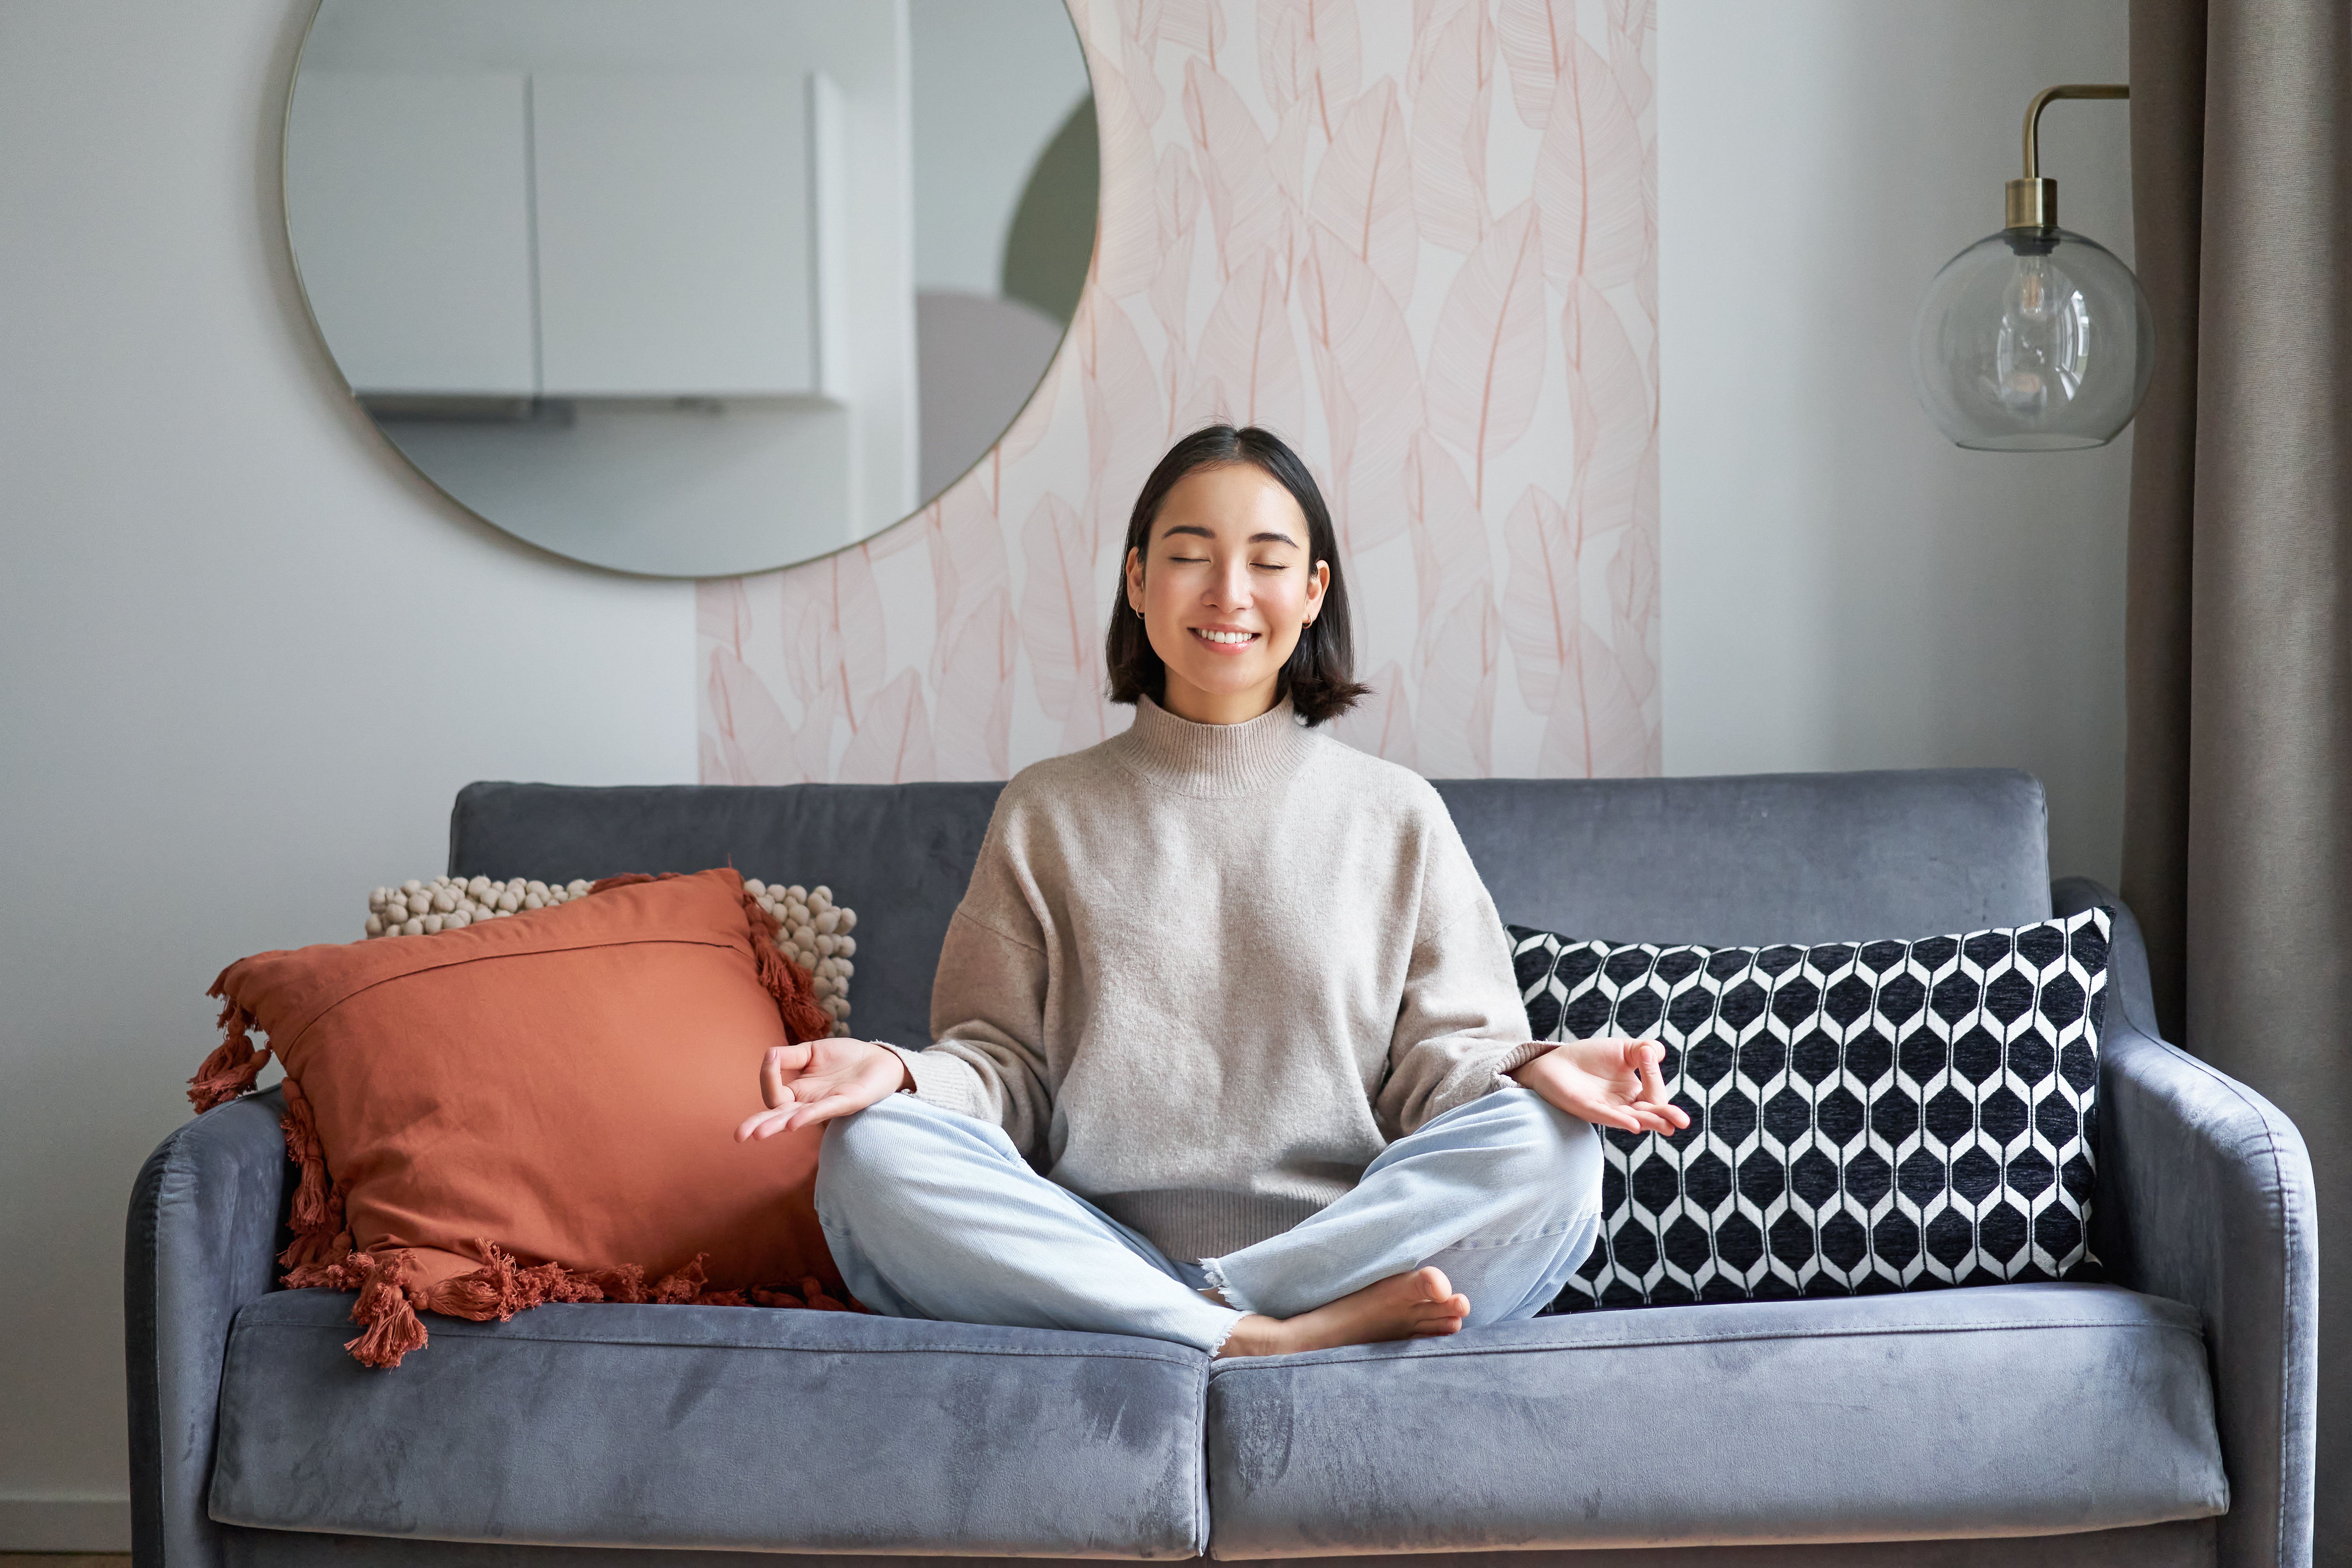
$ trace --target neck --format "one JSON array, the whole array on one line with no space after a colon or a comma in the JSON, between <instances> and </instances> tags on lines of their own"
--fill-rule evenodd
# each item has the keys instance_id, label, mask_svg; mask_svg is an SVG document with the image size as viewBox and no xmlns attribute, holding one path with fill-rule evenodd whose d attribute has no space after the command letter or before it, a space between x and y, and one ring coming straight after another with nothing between
<instances>
[{"instance_id":1,"label":"neck","mask_svg":"<svg viewBox=\"0 0 2352 1568\"><path fill-rule=\"evenodd\" d=\"M1168 713L1195 724L1224 726L1244 724L1271 711L1277 700L1278 674L1238 693L1217 693L1194 685L1170 670L1166 674L1160 706Z\"/></svg>"}]
</instances>

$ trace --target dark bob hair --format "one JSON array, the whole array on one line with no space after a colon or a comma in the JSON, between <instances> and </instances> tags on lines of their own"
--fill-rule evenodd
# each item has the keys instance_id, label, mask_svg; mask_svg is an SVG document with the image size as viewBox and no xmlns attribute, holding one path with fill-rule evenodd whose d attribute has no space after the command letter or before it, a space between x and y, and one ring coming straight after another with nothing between
<instances>
[{"instance_id":1,"label":"dark bob hair","mask_svg":"<svg viewBox=\"0 0 2352 1568\"><path fill-rule=\"evenodd\" d=\"M1219 423L1187 434L1164 455L1144 484L1131 512L1106 645L1109 700L1131 705L1146 695L1161 701L1167 671L1127 598L1127 561L1139 550L1146 554L1150 527L1170 491L1184 477L1197 470L1242 464L1253 465L1282 485L1296 501L1307 525L1309 561L1328 564L1330 577L1317 617L1302 632L1277 682L1277 696L1288 695L1298 716L1313 727L1348 711L1371 690L1353 679L1353 648L1348 598L1330 516L1318 487L1303 461L1282 439L1264 429Z\"/></svg>"}]
</instances>

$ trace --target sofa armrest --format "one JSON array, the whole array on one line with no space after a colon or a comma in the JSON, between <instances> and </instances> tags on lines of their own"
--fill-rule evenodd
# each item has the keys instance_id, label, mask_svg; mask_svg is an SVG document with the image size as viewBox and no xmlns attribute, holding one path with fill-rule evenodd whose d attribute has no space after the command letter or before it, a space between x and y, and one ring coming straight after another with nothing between
<instances>
[{"instance_id":1,"label":"sofa armrest","mask_svg":"<svg viewBox=\"0 0 2352 1568\"><path fill-rule=\"evenodd\" d=\"M2158 1037L2145 949L2135 918L2112 891L2085 879L2065 879L2053 885L2053 906L2061 916L2102 904L2114 910L2113 948L2101 1048L2098 1173L2091 1242L2116 1283L2193 1305L2202 1316L2214 1382L2215 1407L2232 1505L2219 1525L2220 1562L2228 1568L2309 1563L2313 1549L2317 1328L2315 1193L2307 1150L2295 1126L2263 1096Z\"/></svg>"},{"instance_id":2,"label":"sofa armrest","mask_svg":"<svg viewBox=\"0 0 2352 1568\"><path fill-rule=\"evenodd\" d=\"M128 1217L124 1278L134 1568L218 1568L220 1531L207 1512L219 1386L231 1322L242 1306L273 1289L276 1254L284 1245L279 1222L294 1176L279 1125L283 1099L275 1090L219 1106L176 1129L148 1158L134 1186Z\"/></svg>"}]
</instances>

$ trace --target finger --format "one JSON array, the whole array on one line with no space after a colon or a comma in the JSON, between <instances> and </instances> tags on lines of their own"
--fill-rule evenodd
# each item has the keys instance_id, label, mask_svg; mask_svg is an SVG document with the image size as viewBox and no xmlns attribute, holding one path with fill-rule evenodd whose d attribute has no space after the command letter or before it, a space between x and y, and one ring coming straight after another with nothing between
<instances>
[{"instance_id":1,"label":"finger","mask_svg":"<svg viewBox=\"0 0 2352 1568\"><path fill-rule=\"evenodd\" d=\"M1661 1072L1661 1066L1664 1054L1664 1046L1652 1042L1643 1042L1641 1061L1639 1071L1643 1092L1643 1098L1663 1103L1667 1097Z\"/></svg>"},{"instance_id":2,"label":"finger","mask_svg":"<svg viewBox=\"0 0 2352 1568\"><path fill-rule=\"evenodd\" d=\"M740 1143L768 1138L783 1130L782 1124L790 1113L786 1111L767 1111L751 1115L736 1129L735 1139Z\"/></svg>"},{"instance_id":3,"label":"finger","mask_svg":"<svg viewBox=\"0 0 2352 1568\"><path fill-rule=\"evenodd\" d=\"M790 1097L783 1075L783 1069L779 1058L782 1048L772 1048L766 1054L760 1073L761 1087L763 1103L771 1111L782 1106Z\"/></svg>"},{"instance_id":4,"label":"finger","mask_svg":"<svg viewBox=\"0 0 2352 1568\"><path fill-rule=\"evenodd\" d=\"M1688 1127L1690 1120L1686 1113L1670 1103L1662 1102L1636 1101L1633 1107L1635 1113L1657 1123L1651 1130L1670 1134Z\"/></svg>"},{"instance_id":5,"label":"finger","mask_svg":"<svg viewBox=\"0 0 2352 1568\"><path fill-rule=\"evenodd\" d=\"M869 1102L860 1097L844 1092L837 1092L794 1109L786 1115L784 1130L795 1131L813 1126L864 1109Z\"/></svg>"},{"instance_id":6,"label":"finger","mask_svg":"<svg viewBox=\"0 0 2352 1568\"><path fill-rule=\"evenodd\" d=\"M1591 1120L1624 1131L1639 1134L1648 1130L1634 1112L1625 1106L1608 1105L1595 1107L1588 1113Z\"/></svg>"}]
</instances>

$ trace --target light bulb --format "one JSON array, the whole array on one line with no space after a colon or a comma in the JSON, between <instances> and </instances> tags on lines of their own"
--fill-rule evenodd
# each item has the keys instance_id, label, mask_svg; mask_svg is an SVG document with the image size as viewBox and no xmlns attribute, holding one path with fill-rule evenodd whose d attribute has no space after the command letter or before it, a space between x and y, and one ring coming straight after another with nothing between
<instances>
[{"instance_id":1,"label":"light bulb","mask_svg":"<svg viewBox=\"0 0 2352 1568\"><path fill-rule=\"evenodd\" d=\"M2113 254L2078 235L2056 228L2009 228L1973 245L1938 272L1921 308L1914 340L1914 380L1923 405L1949 439L1965 447L1996 450L2053 450L2104 445L2127 423L2146 390L2152 350L2152 319L2132 273Z\"/></svg>"}]
</instances>

